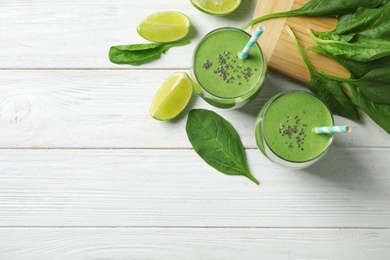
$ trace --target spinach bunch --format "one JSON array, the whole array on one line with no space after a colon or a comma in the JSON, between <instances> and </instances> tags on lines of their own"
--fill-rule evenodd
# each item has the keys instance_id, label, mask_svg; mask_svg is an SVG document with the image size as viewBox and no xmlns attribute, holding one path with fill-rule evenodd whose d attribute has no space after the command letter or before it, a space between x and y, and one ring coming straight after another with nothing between
<instances>
[{"instance_id":1,"label":"spinach bunch","mask_svg":"<svg viewBox=\"0 0 390 260\"><path fill-rule=\"evenodd\" d=\"M321 73L320 74L330 80L335 81L343 87L349 94L353 103L359 107L379 125L390 134L390 24L387 19L390 15L390 1L382 1L382 4L376 8L367 8L361 7L357 9L356 13L339 16L335 30L328 32L313 33L309 28L309 35L316 41L318 45L308 47L308 50L314 51L324 54L337 61L347 69L351 74L351 78L347 79Z\"/></svg>"},{"instance_id":2,"label":"spinach bunch","mask_svg":"<svg viewBox=\"0 0 390 260\"><path fill-rule=\"evenodd\" d=\"M338 62L350 72L351 78L342 78L316 71L309 62L291 30L288 30L311 74L311 79L307 84L310 90L322 98L328 105L334 113L355 120L359 120L358 107L390 134L390 24L387 20L390 16L390 0L311 0L305 5L298 9L289 11L269 14L252 20L246 25L242 29L265 20L279 17L300 16L309 16L313 17L328 16L337 17L338 21L336 28L328 32L312 32L309 28L309 34L316 42L318 46L311 46L306 49L318 52L328 56Z\"/></svg>"}]
</instances>

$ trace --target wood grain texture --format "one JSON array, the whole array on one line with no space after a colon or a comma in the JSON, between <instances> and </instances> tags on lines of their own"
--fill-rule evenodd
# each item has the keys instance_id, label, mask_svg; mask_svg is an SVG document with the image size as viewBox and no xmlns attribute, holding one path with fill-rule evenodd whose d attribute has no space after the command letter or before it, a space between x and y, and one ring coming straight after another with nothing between
<instances>
[{"instance_id":1,"label":"wood grain texture","mask_svg":"<svg viewBox=\"0 0 390 260\"><path fill-rule=\"evenodd\" d=\"M172 122L160 122L151 118L149 111L152 98L165 79L176 70L162 70L158 71L142 70L131 71L115 70L4 70L0 72L0 124L2 137L0 143L0 148L53 148L57 147L90 148L114 147L119 148L168 148L172 147L191 148L185 132L186 113L189 109L199 107L214 110L223 116L235 126L247 148L256 148L254 129L257 113L266 100L280 91L291 89L305 89L299 84L292 82L278 74L270 72L260 96L246 107L238 110L224 110L213 108L195 95L191 104L181 117ZM352 133L337 135L334 145L352 147L390 147L390 142L387 133L365 116L360 124L340 117L335 117L336 124L351 124Z\"/></svg>"},{"instance_id":2,"label":"wood grain texture","mask_svg":"<svg viewBox=\"0 0 390 260\"><path fill-rule=\"evenodd\" d=\"M390 253L390 230L367 229L363 230L347 229L266 229L216 229L212 228L202 229L184 229L146 228L132 229L118 228L96 229L63 229L59 228L41 229L32 228L22 229L2 229L0 231L0 258L6 260L31 259L29 260L64 259L156 259L163 260L182 259L186 260L193 259L323 259L365 259L387 260Z\"/></svg>"},{"instance_id":3,"label":"wood grain texture","mask_svg":"<svg viewBox=\"0 0 390 260\"><path fill-rule=\"evenodd\" d=\"M301 46L304 50L309 46L314 46L318 44L308 35L307 29L311 29L314 31L332 31L336 26L336 19L332 18L319 17L289 17L287 18L279 18L266 21L260 23L267 28L263 35L258 41L265 53L269 64L269 68L294 79L303 82L308 82L311 78L309 71L298 51L288 32L286 31L285 26L289 26L295 34ZM259 0L254 13L255 18L268 14L283 11L295 10L306 4L309 0L279 0L273 1ZM324 55L310 51L304 51L313 66L316 70L326 72L330 74L342 77L349 77L350 73L338 63Z\"/></svg>"},{"instance_id":4,"label":"wood grain texture","mask_svg":"<svg viewBox=\"0 0 390 260\"><path fill-rule=\"evenodd\" d=\"M293 170L275 166L257 150L251 149L246 151L249 167L255 177L261 181L259 187L243 176L225 176L204 163L193 150L11 150L0 150L0 226L65 226L133 226L157 226L182 227L189 226L204 227L357 227L390 228L390 208L385 206L390 204L390 177L387 161L390 154L390 149L386 148L376 149L334 148L321 162L305 170Z\"/></svg>"}]
</instances>

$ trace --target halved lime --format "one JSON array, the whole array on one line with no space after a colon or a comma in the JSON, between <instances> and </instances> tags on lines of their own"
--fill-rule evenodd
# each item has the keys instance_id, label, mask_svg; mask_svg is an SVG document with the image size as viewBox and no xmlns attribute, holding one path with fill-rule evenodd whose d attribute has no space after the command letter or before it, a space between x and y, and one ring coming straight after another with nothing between
<instances>
[{"instance_id":1,"label":"halved lime","mask_svg":"<svg viewBox=\"0 0 390 260\"><path fill-rule=\"evenodd\" d=\"M187 16L179 12L171 11L165 11L156 13L149 16L142 21L137 28L137 32L141 36L147 40L154 42L171 42L179 40L184 38L188 34L190 27L190 21Z\"/></svg>"},{"instance_id":2,"label":"halved lime","mask_svg":"<svg viewBox=\"0 0 390 260\"><path fill-rule=\"evenodd\" d=\"M189 78L186 72L175 72L166 79L153 98L150 110L150 113L152 117L158 120L164 120L162 121L173 119L183 111L187 105L192 95L193 89Z\"/></svg>"},{"instance_id":3,"label":"halved lime","mask_svg":"<svg viewBox=\"0 0 390 260\"><path fill-rule=\"evenodd\" d=\"M199 10L209 14L217 15L221 16L229 14L236 10L240 5L242 0L191 0L191 3Z\"/></svg>"}]
</instances>

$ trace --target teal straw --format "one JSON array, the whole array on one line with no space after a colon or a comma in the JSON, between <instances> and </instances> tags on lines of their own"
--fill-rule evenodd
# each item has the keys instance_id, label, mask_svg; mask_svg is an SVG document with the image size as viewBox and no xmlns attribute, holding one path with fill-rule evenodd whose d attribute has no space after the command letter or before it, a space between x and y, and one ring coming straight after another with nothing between
<instances>
[{"instance_id":1,"label":"teal straw","mask_svg":"<svg viewBox=\"0 0 390 260\"><path fill-rule=\"evenodd\" d=\"M244 48L243 51L239 52L238 56L240 57L238 58L244 59L248 56L250 49L254 46L261 35L264 32L265 28L264 26L259 26L254 33Z\"/></svg>"},{"instance_id":2,"label":"teal straw","mask_svg":"<svg viewBox=\"0 0 390 260\"><path fill-rule=\"evenodd\" d=\"M325 134L332 133L330 134L337 133L347 133L351 131L351 127L347 125L343 126L331 126L319 127L313 128L313 132L320 134Z\"/></svg>"}]
</instances>

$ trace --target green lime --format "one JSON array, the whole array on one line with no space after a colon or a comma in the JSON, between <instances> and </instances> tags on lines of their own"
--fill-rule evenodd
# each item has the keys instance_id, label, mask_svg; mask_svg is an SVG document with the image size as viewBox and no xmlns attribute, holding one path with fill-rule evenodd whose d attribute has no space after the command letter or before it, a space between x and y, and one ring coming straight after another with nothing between
<instances>
[{"instance_id":1,"label":"green lime","mask_svg":"<svg viewBox=\"0 0 390 260\"><path fill-rule=\"evenodd\" d=\"M175 72L166 79L153 98L150 110L150 113L152 117L158 120L169 120L174 118L184 110L188 103L192 95L193 90L192 85L188 76L186 72Z\"/></svg>"},{"instance_id":2,"label":"green lime","mask_svg":"<svg viewBox=\"0 0 390 260\"><path fill-rule=\"evenodd\" d=\"M147 40L154 42L171 42L179 40L183 38L188 34L190 27L190 21L187 16L179 12L169 11L155 13L149 16L142 21L137 28L137 32L141 36Z\"/></svg>"},{"instance_id":3,"label":"green lime","mask_svg":"<svg viewBox=\"0 0 390 260\"><path fill-rule=\"evenodd\" d=\"M221 16L229 14L236 10L240 5L242 0L191 0L191 3L198 9L206 13Z\"/></svg>"}]
</instances>

